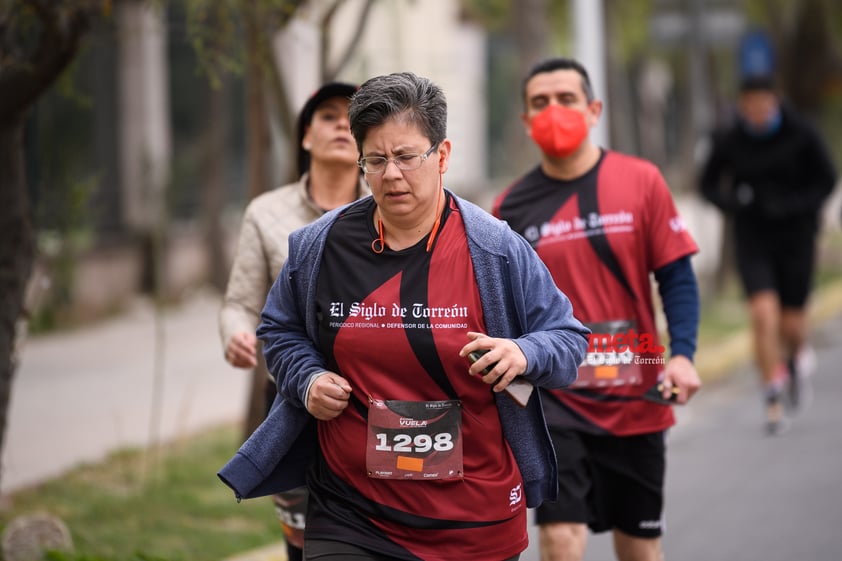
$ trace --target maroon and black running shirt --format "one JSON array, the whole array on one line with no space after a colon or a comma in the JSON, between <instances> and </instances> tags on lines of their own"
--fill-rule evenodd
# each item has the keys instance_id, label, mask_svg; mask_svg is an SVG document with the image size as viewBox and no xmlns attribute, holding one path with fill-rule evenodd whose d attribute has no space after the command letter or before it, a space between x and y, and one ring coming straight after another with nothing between
<instances>
[{"instance_id":1,"label":"maroon and black running shirt","mask_svg":"<svg viewBox=\"0 0 842 561\"><path fill-rule=\"evenodd\" d=\"M318 423L321 457L307 480L311 493L305 533L312 538L341 540L400 559L449 560L506 559L527 548L526 507L520 473L503 434L490 386L467 374L469 363L457 353L468 341L466 331L484 331L483 315L460 212L448 197L440 231L431 252L426 251L426 238L407 250L373 253L371 243L377 236L372 222L373 204L359 206L338 219L327 238L317 288L321 350L328 359L328 368L344 376L353 388L350 406L336 419ZM368 419L373 403L391 401L459 404L450 413L431 416L429 422L413 420L391 410L397 429L386 430ZM366 456L376 455L391 460L388 452L400 448L407 453L393 453L404 474L416 469L418 477L410 480L380 478L381 470L372 475ZM456 446L462 448L462 473L438 473L437 462Z\"/></svg>"},{"instance_id":2,"label":"maroon and black running shirt","mask_svg":"<svg viewBox=\"0 0 842 561\"><path fill-rule=\"evenodd\" d=\"M633 333L657 345L658 335L653 309L650 273L682 257L695 253L698 249L679 216L665 181L655 166L643 160L606 150L595 167L577 179L565 181L550 178L538 167L498 196L494 204L494 213L527 239L548 267L558 286L571 300L575 316L590 326L595 335L609 337ZM555 426L618 435L639 434L662 430L674 424L672 409L640 399L645 390L656 383L663 366L663 356L648 356L644 362L639 354L628 353L628 365L609 365L591 367L603 385L546 392L552 399L545 399L545 409L549 423ZM625 384L622 375L628 370L636 371Z\"/></svg>"}]
</instances>

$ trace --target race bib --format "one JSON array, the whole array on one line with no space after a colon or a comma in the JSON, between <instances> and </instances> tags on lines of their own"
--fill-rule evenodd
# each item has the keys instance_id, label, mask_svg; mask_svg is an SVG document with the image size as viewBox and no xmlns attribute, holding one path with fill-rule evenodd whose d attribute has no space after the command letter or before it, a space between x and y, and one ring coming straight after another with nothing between
<instances>
[{"instance_id":1,"label":"race bib","mask_svg":"<svg viewBox=\"0 0 842 561\"><path fill-rule=\"evenodd\" d=\"M461 402L457 400L419 402L392 400L373 400L369 409L366 460L368 476L372 478L409 480L454 479L463 477L463 456L461 434Z\"/></svg>"},{"instance_id":2,"label":"race bib","mask_svg":"<svg viewBox=\"0 0 842 561\"><path fill-rule=\"evenodd\" d=\"M304 549L304 533L306 514L309 494L306 487L301 487L292 490L273 495L273 501L280 520L286 541L298 548Z\"/></svg>"}]
</instances>

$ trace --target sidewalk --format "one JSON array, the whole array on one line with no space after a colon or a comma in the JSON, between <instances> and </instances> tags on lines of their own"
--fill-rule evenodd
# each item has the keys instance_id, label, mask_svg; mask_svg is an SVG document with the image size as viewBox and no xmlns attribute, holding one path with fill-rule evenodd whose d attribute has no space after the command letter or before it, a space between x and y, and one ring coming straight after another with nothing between
<instances>
[{"instance_id":1,"label":"sidewalk","mask_svg":"<svg viewBox=\"0 0 842 561\"><path fill-rule=\"evenodd\" d=\"M244 416L250 379L249 372L232 368L224 361L216 324L221 298L210 293L198 293L180 306L165 310L158 320L149 301L141 300L126 314L92 327L31 338L24 343L20 366L13 384L2 462L2 494L55 477L80 464L102 461L110 452L127 447L142 447L192 434L213 426L239 421Z\"/></svg>"}]
</instances>

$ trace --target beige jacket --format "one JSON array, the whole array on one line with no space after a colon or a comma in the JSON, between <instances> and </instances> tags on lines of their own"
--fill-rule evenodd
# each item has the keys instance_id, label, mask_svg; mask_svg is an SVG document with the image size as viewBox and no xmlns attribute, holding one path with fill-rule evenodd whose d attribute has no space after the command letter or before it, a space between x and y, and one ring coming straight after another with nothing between
<instances>
[{"instance_id":1,"label":"beige jacket","mask_svg":"<svg viewBox=\"0 0 842 561\"><path fill-rule=\"evenodd\" d=\"M308 195L307 186L309 174L305 173L299 181L278 188L255 197L247 206L243 218L236 252L219 317L219 327L224 351L231 337L238 333L256 331L267 294L287 257L288 247L288 235L293 231L317 219L325 212L315 205ZM371 193L367 185L361 177L358 192L358 199Z\"/></svg>"}]
</instances>

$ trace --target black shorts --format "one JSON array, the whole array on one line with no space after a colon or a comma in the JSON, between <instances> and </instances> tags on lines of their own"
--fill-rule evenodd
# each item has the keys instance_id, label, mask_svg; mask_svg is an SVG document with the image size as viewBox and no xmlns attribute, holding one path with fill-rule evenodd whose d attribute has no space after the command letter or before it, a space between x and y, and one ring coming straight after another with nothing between
<instances>
[{"instance_id":1,"label":"black shorts","mask_svg":"<svg viewBox=\"0 0 842 561\"><path fill-rule=\"evenodd\" d=\"M534 511L536 524L559 522L586 523L594 533L617 529L629 535L644 538L655 538L661 536L663 523L663 492L665 469L665 432L661 432L625 437L595 435L579 432L550 429L559 465L559 499L554 502L545 502Z\"/></svg>"},{"instance_id":2,"label":"black shorts","mask_svg":"<svg viewBox=\"0 0 842 561\"><path fill-rule=\"evenodd\" d=\"M782 231L765 229L750 223L743 223L736 226L736 254L737 266L744 291L749 297L760 291L771 290L777 293L783 307L796 308L804 308L812 284L815 261L816 236L811 228L793 228Z\"/></svg>"}]
</instances>

